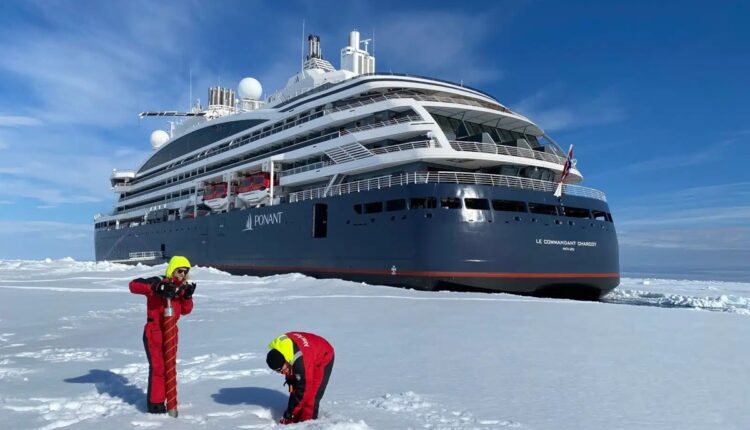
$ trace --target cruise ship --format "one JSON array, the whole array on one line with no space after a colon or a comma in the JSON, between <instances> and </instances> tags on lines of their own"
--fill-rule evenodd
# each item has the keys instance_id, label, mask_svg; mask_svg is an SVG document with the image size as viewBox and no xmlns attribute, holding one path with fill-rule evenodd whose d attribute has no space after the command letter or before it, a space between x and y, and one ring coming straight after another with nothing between
<instances>
[{"instance_id":1,"label":"cruise ship","mask_svg":"<svg viewBox=\"0 0 750 430\"><path fill-rule=\"evenodd\" d=\"M306 60L284 88L264 98L260 81L250 77L242 79L236 88L209 87L207 107L198 102L188 111L142 112L141 117L166 117L169 128L151 133L152 154L135 170L113 170L110 180L117 199L112 213L95 216L95 252L97 261L160 264L173 255L184 255L197 265L214 267L235 274L263 275L297 272L320 278L334 278L427 290L494 291L534 295L597 299L619 285L618 241L605 193L578 184L584 179L570 151L566 152L529 118L504 106L490 94L458 83L405 74L375 72L375 56L356 30L341 51L339 70L322 57L319 36L308 36Z\"/></svg>"}]
</instances>

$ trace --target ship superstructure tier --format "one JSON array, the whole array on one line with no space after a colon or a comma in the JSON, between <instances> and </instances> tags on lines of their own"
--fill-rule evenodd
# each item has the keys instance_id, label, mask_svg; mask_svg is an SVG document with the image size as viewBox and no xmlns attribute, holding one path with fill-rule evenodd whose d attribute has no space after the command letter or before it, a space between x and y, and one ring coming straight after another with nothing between
<instances>
[{"instance_id":1,"label":"ship superstructure tier","mask_svg":"<svg viewBox=\"0 0 750 430\"><path fill-rule=\"evenodd\" d=\"M188 254L199 263L235 272L260 274L294 272L424 288L471 288L532 293L571 289L597 294L613 289L619 281L616 234L604 193L578 184L584 179L574 163L567 173L561 199L553 195L567 162L566 153L528 118L507 108L487 93L455 83L412 75L375 72L375 60L355 30L342 50L339 70L322 57L319 36L308 36L308 53L300 72L291 77L284 88L263 99L262 85L252 77L243 79L236 90L211 87L208 106L197 105L188 112L145 112L140 115L175 117L168 131L156 130L150 138L155 152L135 170L115 170L110 178L118 199L112 213L96 217L96 254L98 260L160 262L172 254Z\"/></svg>"}]
</instances>

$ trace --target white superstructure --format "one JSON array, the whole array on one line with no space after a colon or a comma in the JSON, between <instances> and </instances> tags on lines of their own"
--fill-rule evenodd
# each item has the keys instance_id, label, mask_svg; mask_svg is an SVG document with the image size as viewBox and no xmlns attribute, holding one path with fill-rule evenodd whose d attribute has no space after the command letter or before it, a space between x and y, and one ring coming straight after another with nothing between
<instances>
[{"instance_id":1,"label":"white superstructure","mask_svg":"<svg viewBox=\"0 0 750 430\"><path fill-rule=\"evenodd\" d=\"M154 153L136 170L113 172L111 185L119 197L112 214L97 217L97 228L123 228L157 219L163 221L251 207L255 204L271 205L330 195L377 178L414 177L418 181L422 173L456 174L457 181L486 181L537 189L553 188L563 169L565 154L555 143L546 139L543 130L523 115L513 112L485 93L462 85L423 77L375 72L375 57L368 52L369 39L361 40L359 32L351 31L348 45L341 50L341 64L338 70L322 57L318 36L308 37L308 54L301 71L290 78L285 87L262 100L263 88L255 78L244 78L236 89L211 87L207 107L197 105L188 112L145 112L140 115L174 117L168 131L157 130L150 136ZM246 191L237 199L240 184L263 173L267 189ZM599 191L567 184L567 192L605 199ZM582 181L581 173L573 166L565 183L573 184ZM206 192L225 189L227 194L205 199ZM441 176L427 175L425 180L440 180Z\"/></svg>"}]
</instances>

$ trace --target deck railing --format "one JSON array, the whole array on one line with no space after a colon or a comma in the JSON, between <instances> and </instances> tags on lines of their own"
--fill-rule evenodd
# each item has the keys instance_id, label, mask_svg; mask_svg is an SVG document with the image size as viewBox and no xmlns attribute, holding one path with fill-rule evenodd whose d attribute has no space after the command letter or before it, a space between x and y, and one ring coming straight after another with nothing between
<instances>
[{"instance_id":1,"label":"deck railing","mask_svg":"<svg viewBox=\"0 0 750 430\"><path fill-rule=\"evenodd\" d=\"M145 252L132 252L128 254L129 260L133 261L146 260L151 260L163 257L163 251L147 251Z\"/></svg>"},{"instance_id":2,"label":"deck railing","mask_svg":"<svg viewBox=\"0 0 750 430\"><path fill-rule=\"evenodd\" d=\"M525 148L521 148L499 144L489 143L484 143L461 141L449 141L451 147L458 151L467 151L521 157L551 162L557 164L564 164L567 158L548 153Z\"/></svg>"},{"instance_id":3,"label":"deck railing","mask_svg":"<svg viewBox=\"0 0 750 430\"><path fill-rule=\"evenodd\" d=\"M415 172L406 174L385 176L337 185L332 187L326 192L324 187L301 191L289 194L289 202L296 202L306 200L373 190L413 184L443 183L475 185L496 186L525 189L554 193L558 183L547 181L503 175L476 173L452 172ZM586 187L567 184L563 186L563 194L585 197L606 201L606 197L604 193L598 190Z\"/></svg>"},{"instance_id":4,"label":"deck railing","mask_svg":"<svg viewBox=\"0 0 750 430\"><path fill-rule=\"evenodd\" d=\"M401 151L408 150L417 149L430 148L430 141L419 141L415 142L410 142L401 144L378 148L369 149L374 154L383 154Z\"/></svg>"}]
</instances>

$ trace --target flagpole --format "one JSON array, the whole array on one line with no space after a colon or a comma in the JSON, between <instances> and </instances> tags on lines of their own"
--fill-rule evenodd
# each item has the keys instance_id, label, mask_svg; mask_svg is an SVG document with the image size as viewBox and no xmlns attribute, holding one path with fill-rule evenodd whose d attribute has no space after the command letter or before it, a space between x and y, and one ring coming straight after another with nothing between
<instances>
[{"instance_id":1,"label":"flagpole","mask_svg":"<svg viewBox=\"0 0 750 430\"><path fill-rule=\"evenodd\" d=\"M559 199L562 197L563 189L563 184L569 173L570 169L572 165L573 149L572 143L570 146L560 179L556 189L553 195Z\"/></svg>"}]
</instances>

